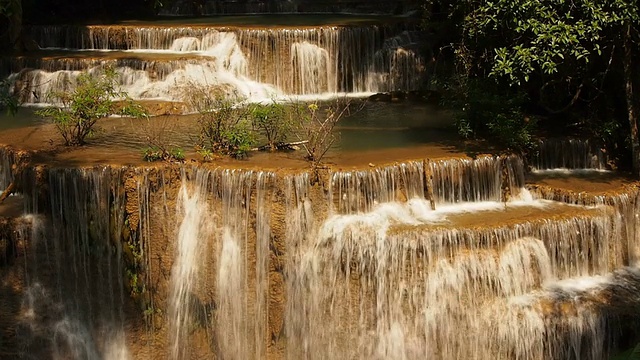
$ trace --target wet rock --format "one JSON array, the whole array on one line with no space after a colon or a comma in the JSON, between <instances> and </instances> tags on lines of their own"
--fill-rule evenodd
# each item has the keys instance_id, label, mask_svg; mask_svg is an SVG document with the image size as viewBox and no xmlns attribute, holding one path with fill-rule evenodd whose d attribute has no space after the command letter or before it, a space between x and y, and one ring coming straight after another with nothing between
<instances>
[{"instance_id":1,"label":"wet rock","mask_svg":"<svg viewBox=\"0 0 640 360\"><path fill-rule=\"evenodd\" d=\"M387 93L376 93L378 94L371 95L368 99L369 101L380 102L387 102L391 101L391 95Z\"/></svg>"}]
</instances>

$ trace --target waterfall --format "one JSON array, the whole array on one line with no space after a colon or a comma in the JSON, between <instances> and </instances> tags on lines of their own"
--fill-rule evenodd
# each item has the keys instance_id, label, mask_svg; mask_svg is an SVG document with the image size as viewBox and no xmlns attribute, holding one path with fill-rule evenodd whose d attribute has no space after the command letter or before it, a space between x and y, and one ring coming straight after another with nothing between
<instances>
[{"instance_id":1,"label":"waterfall","mask_svg":"<svg viewBox=\"0 0 640 360\"><path fill-rule=\"evenodd\" d=\"M464 159L456 159L435 161L430 164L433 175L434 193L436 201L442 203L452 203L463 201L475 201L490 200L499 201L501 198L501 163L497 157L483 157L476 160Z\"/></svg>"},{"instance_id":2,"label":"waterfall","mask_svg":"<svg viewBox=\"0 0 640 360\"><path fill-rule=\"evenodd\" d=\"M638 221L640 191L635 183L616 193L572 193L524 184L524 163L519 157L487 156L474 159L460 158L413 161L359 170L323 170L316 174L198 167L183 164L135 168L104 167L64 169L36 166L26 168L21 175L27 215L8 222L0 218L0 247L9 238L14 249L0 260L3 280L20 285L17 292L4 291L0 302L15 313L15 320L0 316L17 335L1 345L16 349L21 357L63 359L71 358L138 359L152 358L297 359L396 359L433 358L524 359L603 359L616 350L626 321L636 321L640 281ZM0 169L18 158L5 148Z\"/></svg>"},{"instance_id":3,"label":"waterfall","mask_svg":"<svg viewBox=\"0 0 640 360\"><path fill-rule=\"evenodd\" d=\"M255 358L263 358L267 356L267 342L262 340L265 336L268 326L269 318L269 298L270 268L271 264L270 253L271 227L270 229L271 213L271 209L270 186L274 179L274 174L261 172L256 175L256 239L255 252L256 256L255 277L255 313L254 317L255 321L253 338L255 339L254 348L252 352Z\"/></svg>"},{"instance_id":4,"label":"waterfall","mask_svg":"<svg viewBox=\"0 0 640 360\"><path fill-rule=\"evenodd\" d=\"M336 92L337 88L329 88L330 84L335 85L331 80L336 78L334 72L331 67L330 58L328 51L316 45L305 41L300 43L295 43L291 45L291 60L293 64L294 76L299 78L299 92L303 94L318 92Z\"/></svg>"},{"instance_id":5,"label":"waterfall","mask_svg":"<svg viewBox=\"0 0 640 360\"><path fill-rule=\"evenodd\" d=\"M221 87L244 98L257 101L301 95L319 96L341 93L367 94L395 90L418 90L422 85L426 68L417 46L417 40L422 36L398 26L369 25L360 27L342 26L312 28L240 29L193 26L157 27L145 26L33 26L30 32L36 42L47 51L58 51L63 47L65 56L44 59L18 58L2 64L13 73L9 76L14 85L14 93L20 94L27 103L47 103L49 91L70 91L80 73L98 71L105 66L115 66L119 75L119 85L135 99L184 100L184 89L193 84Z\"/></svg>"},{"instance_id":6,"label":"waterfall","mask_svg":"<svg viewBox=\"0 0 640 360\"><path fill-rule=\"evenodd\" d=\"M208 236L206 208L203 204L206 197L207 183L206 178L197 182L195 193L189 196L187 185L183 182L178 199L179 207L178 212L183 214L183 219L178 230L177 253L172 272L170 300L170 311L169 315L172 319L171 342L171 354L173 359L180 359L185 358L185 339L188 335L189 328L191 321L189 312L191 305L191 292L193 287L198 281L198 271L200 267L202 250L207 248L206 240Z\"/></svg>"},{"instance_id":7,"label":"waterfall","mask_svg":"<svg viewBox=\"0 0 640 360\"><path fill-rule=\"evenodd\" d=\"M171 270L171 288L169 298L169 313L171 356L177 359L193 356L198 353L193 342L197 338L191 333L195 323L207 329L206 336L218 356L228 359L265 358L267 351L267 344L264 338L269 314L268 292L270 259L268 242L270 238L269 189L273 176L269 173L245 171L195 169L182 175L182 185L178 195L177 218L181 218L177 234L176 257Z\"/></svg>"},{"instance_id":8,"label":"waterfall","mask_svg":"<svg viewBox=\"0 0 640 360\"><path fill-rule=\"evenodd\" d=\"M522 335L531 330L514 314L507 325L494 315L506 312L512 299L534 293L558 278L576 277L611 271L622 264L610 265L611 253L600 245L615 233L609 232L613 221L606 213L539 223L524 223L515 228L505 227L482 229L435 229L420 226L415 221L406 223L397 209L380 214L340 215L328 218L314 236L299 234L292 237L300 240L295 246L299 249L290 271L295 272L288 287L295 297L296 304L288 309L289 328L292 357L319 358L414 358L422 356L441 358L510 358L514 352L526 358L546 358L542 349L532 357L525 355L533 342L521 343ZM545 344L558 352L549 354L553 358L562 358L563 332ZM492 334L486 330L504 326L505 333ZM598 256L592 259L579 255L592 250ZM595 341L591 349L596 350L603 345ZM459 337L462 328L465 334L464 338Z\"/></svg>"},{"instance_id":9,"label":"waterfall","mask_svg":"<svg viewBox=\"0 0 640 360\"><path fill-rule=\"evenodd\" d=\"M111 180L120 181L121 172L107 168L73 170L50 170L48 179L49 199L52 218L47 220L38 214L30 214L32 229L29 236L30 249L25 256L25 290L19 318L19 339L22 349L30 349L26 354L40 358L50 356L54 359L83 358L129 359L124 327L125 317L122 248L113 241L115 234L112 230L117 227L124 210L118 207L122 202L116 189L110 189ZM34 198L40 189L34 189Z\"/></svg>"},{"instance_id":10,"label":"waterfall","mask_svg":"<svg viewBox=\"0 0 640 360\"><path fill-rule=\"evenodd\" d=\"M337 211L341 213L353 213L361 211L369 211L377 204L394 201L404 201L416 198L424 198L424 170L422 162L410 162L367 171L336 172L332 175L331 184L332 199L330 203L337 207Z\"/></svg>"},{"instance_id":11,"label":"waterfall","mask_svg":"<svg viewBox=\"0 0 640 360\"><path fill-rule=\"evenodd\" d=\"M571 139L567 140L561 139L546 139L538 141L538 148L533 157L531 164L534 170L557 169L589 169L602 170L606 169L606 157L602 150L587 140Z\"/></svg>"}]
</instances>

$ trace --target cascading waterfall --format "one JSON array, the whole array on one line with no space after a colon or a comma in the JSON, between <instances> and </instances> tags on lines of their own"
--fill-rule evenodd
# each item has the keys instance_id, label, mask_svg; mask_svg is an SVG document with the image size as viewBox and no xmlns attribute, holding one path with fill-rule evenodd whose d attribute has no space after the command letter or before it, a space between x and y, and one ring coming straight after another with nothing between
<instances>
[{"instance_id":1,"label":"cascading waterfall","mask_svg":"<svg viewBox=\"0 0 640 360\"><path fill-rule=\"evenodd\" d=\"M86 54L79 53L78 56L65 58L54 57L50 58L37 58L24 56L0 59L0 68L5 70L3 73L9 74L13 72L28 71L34 69L39 69L46 72L65 71L80 71L101 66L110 66L116 68L130 68L133 70L142 70L148 73L151 79L156 79L163 80L172 72L183 68L188 64L195 64L203 62L210 59L193 56L193 58L185 58L169 59L154 57L152 53L147 56L143 56L143 54L132 54L128 52L105 52L100 51L96 52L86 52Z\"/></svg>"},{"instance_id":2,"label":"cascading waterfall","mask_svg":"<svg viewBox=\"0 0 640 360\"><path fill-rule=\"evenodd\" d=\"M421 162L407 162L397 165L365 171L334 172L331 181L331 202L339 213L356 213L362 211L371 211L374 206L384 203L429 198L439 205L451 203L507 200L504 191L506 187L514 198L519 199L522 192L527 192L524 188L524 165L519 157L497 157L485 156L474 160L466 158Z\"/></svg>"},{"instance_id":3,"label":"cascading waterfall","mask_svg":"<svg viewBox=\"0 0 640 360\"><path fill-rule=\"evenodd\" d=\"M303 94L313 93L319 89L325 89L328 91L336 91L337 89L329 87L335 77L335 69L332 69L330 55L328 51L314 44L306 42L297 42L291 45L291 59L294 72L294 77L297 77L300 85L300 92Z\"/></svg>"},{"instance_id":4,"label":"cascading waterfall","mask_svg":"<svg viewBox=\"0 0 640 360\"><path fill-rule=\"evenodd\" d=\"M406 89L419 89L424 78L415 74L424 74L426 70L426 65L423 58L420 55L420 39L425 35L417 32L404 31L399 35L386 39L382 49L378 50L374 55L375 60L372 64L368 76L367 83L369 87L376 88L381 83L387 83L387 90L397 90L402 91Z\"/></svg>"},{"instance_id":5,"label":"cascading waterfall","mask_svg":"<svg viewBox=\"0 0 640 360\"><path fill-rule=\"evenodd\" d=\"M222 215L221 241L218 246L218 267L217 289L219 298L218 303L218 343L225 358L236 359L243 359L248 358L253 342L249 336L253 336L253 331L249 331L250 323L250 318L247 313L249 304L248 281L248 268L245 260L248 254L248 244L247 233L252 176L252 172L224 171L221 175L221 189L223 206Z\"/></svg>"},{"instance_id":6,"label":"cascading waterfall","mask_svg":"<svg viewBox=\"0 0 640 360\"><path fill-rule=\"evenodd\" d=\"M182 175L183 182L178 198L178 217L182 219L178 230L176 259L173 264L170 296L171 354L173 358L180 359L194 356L190 330L194 323L199 323L207 329L207 342L213 346L217 355L227 359L237 359L264 358L267 353L266 331L268 314L269 242L270 236L268 194L273 175L263 172L193 169L192 180L186 174Z\"/></svg>"},{"instance_id":7,"label":"cascading waterfall","mask_svg":"<svg viewBox=\"0 0 640 360\"><path fill-rule=\"evenodd\" d=\"M476 159L424 160L368 169L321 174L319 183L307 171L294 175L245 170L212 169L183 166L156 168L26 169L21 176L35 179L23 188L31 223L29 251L25 251L23 300L19 314L18 338L25 357L126 359L151 357L250 359L279 358L340 358L409 359L413 358L544 359L603 359L617 346L623 317L638 318L625 312L638 306L640 239L638 235L638 189L634 187L621 194L566 197L559 202L558 194L531 187L532 198L512 195L523 193L523 161L516 157L480 157ZM144 331L137 330L135 318L143 320ZM37 181L44 173L45 185Z\"/></svg>"},{"instance_id":8,"label":"cascading waterfall","mask_svg":"<svg viewBox=\"0 0 640 360\"><path fill-rule=\"evenodd\" d=\"M423 198L423 165L418 162L367 171L333 173L330 204L337 207L321 225L316 222L308 205L309 187L300 176L288 179L287 202L291 219L287 234L290 256L287 288L290 298L287 310L288 358L445 358L600 359L612 345L611 317L592 310L590 299L570 304L576 312L561 315L548 311L546 303L555 304L563 297L564 288L614 271L628 264L635 264L638 241L635 232L625 228L628 221L607 207L594 208L590 213L578 215L579 208L568 210L565 218L522 220L516 225L481 228L447 225L458 212L474 211L479 217L502 208L501 184L524 187L522 160L514 158L487 158L472 160L434 161L427 164L433 175L433 187L439 203L434 212ZM514 198L506 207L552 205ZM617 287L619 283L606 281L607 286Z\"/></svg>"},{"instance_id":9,"label":"cascading waterfall","mask_svg":"<svg viewBox=\"0 0 640 360\"><path fill-rule=\"evenodd\" d=\"M155 27L113 26L67 27L46 26L32 28L32 37L44 48L66 48L72 58L40 60L14 60L3 68L10 68L13 74L9 77L14 84L14 93L21 94L22 100L31 103L47 102L47 94L52 90L61 91L70 89L81 72L95 72L107 65L115 66L120 76L119 82L124 90L137 99L183 100L184 87L194 84L223 87L241 97L253 100L285 99L293 95L313 95L344 93L370 93L395 90L418 90L426 71L424 62L416 46L417 34L392 26L332 27L290 29L233 29L198 27ZM83 60L81 50L101 50ZM165 60L156 60L154 56L162 56Z\"/></svg>"},{"instance_id":10,"label":"cascading waterfall","mask_svg":"<svg viewBox=\"0 0 640 360\"><path fill-rule=\"evenodd\" d=\"M200 267L202 248L207 248L206 240L209 234L206 221L207 217L206 196L207 184L197 180L197 187L194 193L190 196L185 183L181 187L178 199L179 207L178 212L184 215L178 231L177 252L172 272L169 315L172 320L171 339L171 355L173 359L182 359L186 357L185 340L188 336L189 327L192 320L190 318L191 296L192 288L198 283L198 271Z\"/></svg>"},{"instance_id":11,"label":"cascading waterfall","mask_svg":"<svg viewBox=\"0 0 640 360\"><path fill-rule=\"evenodd\" d=\"M404 201L415 198L424 198L424 170L422 162L409 162L398 165L375 169L371 171L336 172L332 174L331 189L331 198L330 203L334 205L339 213L356 213L362 211L370 211L376 205L383 203L395 201Z\"/></svg>"},{"instance_id":12,"label":"cascading waterfall","mask_svg":"<svg viewBox=\"0 0 640 360\"><path fill-rule=\"evenodd\" d=\"M270 186L274 180L273 173L259 172L256 176L256 239L255 252L256 256L255 277L255 313L254 318L256 322L253 336L255 340L253 352L255 358L264 358L267 354L267 342L262 340L265 336L265 331L267 330L269 315L269 304L268 297L269 291L270 247L271 228L270 227L271 218L270 193Z\"/></svg>"},{"instance_id":13,"label":"cascading waterfall","mask_svg":"<svg viewBox=\"0 0 640 360\"><path fill-rule=\"evenodd\" d=\"M483 157L475 160L469 159L459 159L435 161L430 164L433 180L434 195L436 202L443 203L453 203L463 201L483 201L488 200L499 201L501 198L501 163L498 158L492 157Z\"/></svg>"},{"instance_id":14,"label":"cascading waterfall","mask_svg":"<svg viewBox=\"0 0 640 360\"><path fill-rule=\"evenodd\" d=\"M503 311L497 304L507 307L512 298L536 291L554 279L605 273L622 264L612 265L610 250L598 245L617 235L609 232L612 219L605 215L539 223L526 223L516 228L431 230L407 227L416 225L416 219L396 229L405 220L397 209L357 215L340 215L331 217L321 226L317 236L301 234L293 238L308 239L308 244L299 244L292 271L296 273L289 286L297 304L288 309L290 333L298 335L290 338L291 358L414 358L424 356L438 358L511 358L515 352L517 358L548 358L545 350L533 353L527 348L536 343L521 340L530 328L522 325L518 317L514 316L509 324L500 323L493 314ZM559 331L556 338L547 339L546 345L557 350L548 355L552 358L562 358L565 332ZM498 326L510 329L503 334L488 334L487 330ZM590 250L600 255L592 260L581 255ZM603 345L594 341L592 350ZM466 337L459 337L462 329Z\"/></svg>"},{"instance_id":15,"label":"cascading waterfall","mask_svg":"<svg viewBox=\"0 0 640 360\"><path fill-rule=\"evenodd\" d=\"M587 169L602 170L606 169L606 157L601 148L587 140L571 139L546 139L539 141L537 150L534 154L531 164L534 170L559 169Z\"/></svg>"},{"instance_id":16,"label":"cascading waterfall","mask_svg":"<svg viewBox=\"0 0 640 360\"><path fill-rule=\"evenodd\" d=\"M307 316L308 304L316 299L309 296L306 288L298 285L304 283L304 270L299 272L299 265L309 253L309 246L313 246L313 241L310 237L315 227L315 218L310 197L310 179L307 173L294 176L286 176L285 181L286 190L285 198L287 217L285 236L287 253L286 274L286 285L287 301L285 315L286 320L284 325L287 336L286 359L298 358L301 354L308 353L311 349L313 338L308 335L313 327L312 319ZM314 266L312 259L304 263L310 266Z\"/></svg>"},{"instance_id":17,"label":"cascading waterfall","mask_svg":"<svg viewBox=\"0 0 640 360\"><path fill-rule=\"evenodd\" d=\"M113 225L123 218L123 209L118 207L122 202L116 189L110 189L111 182L120 183L120 171L105 168L73 170L50 170L48 184L52 218L47 222L37 214L30 215L33 228L30 235L31 249L25 260L25 290L20 317L20 341L23 349L31 349L25 354L42 358L51 357L55 359L84 358L129 359L124 328L125 323L122 248L114 240ZM37 196L37 188L34 193L24 195Z\"/></svg>"}]
</instances>

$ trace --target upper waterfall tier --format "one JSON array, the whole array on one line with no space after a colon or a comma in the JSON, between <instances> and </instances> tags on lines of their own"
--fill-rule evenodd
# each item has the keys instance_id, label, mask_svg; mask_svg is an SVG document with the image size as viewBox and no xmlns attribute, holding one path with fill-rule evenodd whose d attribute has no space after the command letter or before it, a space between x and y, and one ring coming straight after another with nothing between
<instances>
[{"instance_id":1,"label":"upper waterfall tier","mask_svg":"<svg viewBox=\"0 0 640 360\"><path fill-rule=\"evenodd\" d=\"M346 93L370 93L400 90L418 90L423 83L427 63L419 53L425 35L404 25L328 26L313 28L235 28L194 25L169 25L157 26L120 25L116 26L39 26L31 28L31 37L43 48L67 49L67 60L55 49L56 61L43 61L41 68L36 62L35 69L6 61L4 67L12 72L11 78L15 84L14 91L29 95L24 100L29 103L43 102L47 91L70 89L81 71L97 71L103 65L113 64L120 75L120 85L135 98L177 100L185 94L178 87L193 84L221 86L244 98L261 100L296 95L312 95ZM82 56L87 49L109 52L126 50L135 61L115 61L107 58L99 62L94 55ZM154 71L154 55L161 59L171 54L183 60L175 61L158 76ZM45 58L52 57L45 52L36 55Z\"/></svg>"}]
</instances>

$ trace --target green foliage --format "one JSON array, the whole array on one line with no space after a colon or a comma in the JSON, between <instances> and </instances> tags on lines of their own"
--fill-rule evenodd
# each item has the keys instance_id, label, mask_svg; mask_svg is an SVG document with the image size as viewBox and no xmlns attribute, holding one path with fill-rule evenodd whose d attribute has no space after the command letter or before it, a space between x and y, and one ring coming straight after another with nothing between
<instances>
[{"instance_id":1,"label":"green foliage","mask_svg":"<svg viewBox=\"0 0 640 360\"><path fill-rule=\"evenodd\" d=\"M162 151L157 147L150 146L143 149L143 158L145 161L152 162L159 161L164 159L164 155Z\"/></svg>"},{"instance_id":2,"label":"green foliage","mask_svg":"<svg viewBox=\"0 0 640 360\"><path fill-rule=\"evenodd\" d=\"M254 128L259 129L265 136L267 140L267 146L270 151L276 151L280 145L286 141L292 130L293 125L288 107L274 101L266 105L261 104L253 105L251 109L251 115Z\"/></svg>"},{"instance_id":3,"label":"green foliage","mask_svg":"<svg viewBox=\"0 0 640 360\"><path fill-rule=\"evenodd\" d=\"M52 120L67 146L77 146L84 145L87 139L95 133L95 125L98 120L118 113L124 115L139 117L147 116L143 108L129 99L126 93L118 90L116 86L117 74L112 68L108 68L101 74L95 75L86 73L79 76L74 90L70 92L56 92L48 94L50 100L55 103L61 103L62 107L51 107L35 112L40 116L48 118ZM113 100L125 98L124 106L118 111Z\"/></svg>"},{"instance_id":4,"label":"green foliage","mask_svg":"<svg viewBox=\"0 0 640 360\"><path fill-rule=\"evenodd\" d=\"M244 100L237 96L229 96L220 88L199 86L191 84L186 90L188 104L198 113L199 135L197 146L198 149L224 154L239 158L245 157L255 142L255 134L251 131L250 109L245 106L238 105Z\"/></svg>"},{"instance_id":5,"label":"green foliage","mask_svg":"<svg viewBox=\"0 0 640 360\"><path fill-rule=\"evenodd\" d=\"M592 1L588 0L569 1L553 0L503 0L492 2L479 2L466 0L455 6L466 14L462 26L462 37L457 47L458 54L465 55L470 76L486 77L490 76L509 85L527 89L530 94L534 94L539 105L549 113L565 112L585 100L590 102L605 94L603 87L611 71L611 66L621 54L624 47L622 34L627 24L635 29L635 43L637 49L640 24L640 6L637 1L621 0Z\"/></svg>"},{"instance_id":6,"label":"green foliage","mask_svg":"<svg viewBox=\"0 0 640 360\"><path fill-rule=\"evenodd\" d=\"M128 286L130 291L130 295L131 297L135 297L139 295L144 292L144 287L140 284L138 276L139 275L130 269L126 269L126 274L129 281Z\"/></svg>"},{"instance_id":7,"label":"green foliage","mask_svg":"<svg viewBox=\"0 0 640 360\"><path fill-rule=\"evenodd\" d=\"M444 105L454 110L454 114L459 134L464 138L485 137L496 142L500 146L518 152L524 153L533 148L537 121L535 117L525 115L523 108L528 100L524 94L517 92L502 92L494 82L477 79L473 80L462 77L447 80L445 88Z\"/></svg>"},{"instance_id":8,"label":"green foliage","mask_svg":"<svg viewBox=\"0 0 640 360\"><path fill-rule=\"evenodd\" d=\"M627 21L638 23L640 14L637 2L618 0L595 1L587 0L572 1L552 0L503 0L494 2L483 2L465 17L464 29L467 39L483 46L490 44L495 56L486 58L491 68L491 74L498 77L507 77L512 84L519 84L529 81L534 74L542 74L547 77L574 75L586 72L590 63L594 61L594 57L600 57L605 49L609 50L618 38L623 24Z\"/></svg>"},{"instance_id":9,"label":"green foliage","mask_svg":"<svg viewBox=\"0 0 640 360\"><path fill-rule=\"evenodd\" d=\"M634 102L624 98L623 90L627 84L637 85L638 77L624 83L629 77L622 72L625 53L629 40L633 44L630 52L636 56L640 50L640 2L627 0L577 0L573 1L553 0L505 0L487 1L465 0L425 0L425 26L430 30L442 30L439 57L445 57L455 68L452 84L437 84L443 87L455 88L448 95L450 107L458 111L458 129L465 137L484 136L495 140L512 149L526 149L536 128L536 118L524 115L524 110L553 117L555 123L549 123L555 129L581 135L589 133L609 144L609 148L622 149L629 146L620 144L629 136L628 114L633 114L624 105Z\"/></svg>"},{"instance_id":10,"label":"green foliage","mask_svg":"<svg viewBox=\"0 0 640 360\"><path fill-rule=\"evenodd\" d=\"M490 132L500 143L505 145L507 148L518 152L525 153L533 149L535 140L534 131L536 128L536 119L525 115L519 108L515 107L503 112L497 113L494 119L488 122L487 126Z\"/></svg>"},{"instance_id":11,"label":"green foliage","mask_svg":"<svg viewBox=\"0 0 640 360\"><path fill-rule=\"evenodd\" d=\"M177 148L173 148L170 150L170 154L172 158L178 161L183 161L185 158L184 150L181 148L175 147Z\"/></svg>"},{"instance_id":12,"label":"green foliage","mask_svg":"<svg viewBox=\"0 0 640 360\"><path fill-rule=\"evenodd\" d=\"M227 129L222 132L222 140L226 153L236 158L244 158L252 148L256 141L256 137L250 126L248 121L242 121Z\"/></svg>"},{"instance_id":13,"label":"green foliage","mask_svg":"<svg viewBox=\"0 0 640 360\"><path fill-rule=\"evenodd\" d=\"M11 94L10 87L10 82L6 80L2 80L4 81L0 81L0 112L5 110L11 115L15 115L20 105L17 97Z\"/></svg>"},{"instance_id":14,"label":"green foliage","mask_svg":"<svg viewBox=\"0 0 640 360\"><path fill-rule=\"evenodd\" d=\"M210 150L209 149L205 149L197 148L197 152L203 159L203 161L207 162L212 161L214 157L214 153Z\"/></svg>"},{"instance_id":15,"label":"green foliage","mask_svg":"<svg viewBox=\"0 0 640 360\"><path fill-rule=\"evenodd\" d=\"M184 161L185 157L184 150L181 148L175 147L168 150L163 147L159 146L150 146L143 149L143 159L148 162L163 161L176 161L180 162Z\"/></svg>"}]
</instances>

